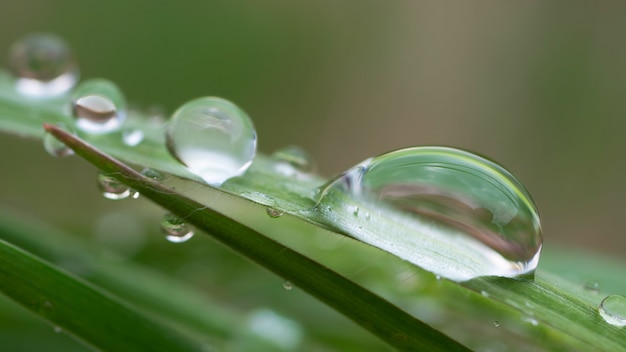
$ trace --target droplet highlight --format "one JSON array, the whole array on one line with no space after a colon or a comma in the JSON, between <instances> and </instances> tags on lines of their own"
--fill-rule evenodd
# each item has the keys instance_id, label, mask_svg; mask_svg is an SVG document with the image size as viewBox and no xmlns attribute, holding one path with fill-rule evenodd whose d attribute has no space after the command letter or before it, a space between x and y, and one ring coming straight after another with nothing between
<instances>
[{"instance_id":1,"label":"droplet highlight","mask_svg":"<svg viewBox=\"0 0 626 352\"><path fill-rule=\"evenodd\" d=\"M134 147L138 145L142 142L144 138L144 134L142 130L138 129L131 129L124 131L122 134L122 140L125 145L132 147Z\"/></svg>"},{"instance_id":2,"label":"droplet highlight","mask_svg":"<svg viewBox=\"0 0 626 352\"><path fill-rule=\"evenodd\" d=\"M243 174L251 164L256 152L257 136L252 122L246 113L234 104L224 99L213 97L205 97L190 101L182 106L173 114L166 131L167 148L174 157L182 163L192 172L200 177L211 186L219 186L230 178Z\"/></svg>"},{"instance_id":3,"label":"droplet highlight","mask_svg":"<svg viewBox=\"0 0 626 352\"><path fill-rule=\"evenodd\" d=\"M590 291L594 293L598 293L600 290L600 286L598 282L593 280L589 280L591 281L586 281L583 287L584 287L585 290Z\"/></svg>"},{"instance_id":4,"label":"droplet highlight","mask_svg":"<svg viewBox=\"0 0 626 352\"><path fill-rule=\"evenodd\" d=\"M284 281L283 284L283 288L288 291L293 289L293 286L291 282L289 281Z\"/></svg>"},{"instance_id":5,"label":"droplet highlight","mask_svg":"<svg viewBox=\"0 0 626 352\"><path fill-rule=\"evenodd\" d=\"M170 213L166 213L161 221L161 225L160 227L162 232L166 237L169 242L176 243L182 243L187 241L193 237L194 233L192 227L187 224L180 218Z\"/></svg>"},{"instance_id":6,"label":"droplet highlight","mask_svg":"<svg viewBox=\"0 0 626 352\"><path fill-rule=\"evenodd\" d=\"M284 212L278 209L272 208L273 207L270 207L266 208L266 213L272 218L277 218L282 216L283 214L284 216Z\"/></svg>"},{"instance_id":7,"label":"droplet highlight","mask_svg":"<svg viewBox=\"0 0 626 352\"><path fill-rule=\"evenodd\" d=\"M72 113L76 120L76 124L77 128L87 133L94 134L105 134L119 129L126 117L126 104L124 96L116 85L108 80L100 79L93 79L80 84L76 89L73 95L74 97L72 104Z\"/></svg>"},{"instance_id":8,"label":"droplet highlight","mask_svg":"<svg viewBox=\"0 0 626 352\"><path fill-rule=\"evenodd\" d=\"M512 277L533 273L539 258L542 241L539 215L531 196L520 181L500 165L474 154L453 148L439 147L414 147L394 151L365 161L347 171L320 189L318 209L334 208L335 214L321 212L334 222L337 211L353 218L355 202L372 217L364 231L348 231L356 238L397 255L436 274L455 281L464 281L480 276L495 276ZM378 235L374 232L388 230L390 222L396 223L394 227L407 230L399 234Z\"/></svg>"},{"instance_id":9,"label":"droplet highlight","mask_svg":"<svg viewBox=\"0 0 626 352\"><path fill-rule=\"evenodd\" d=\"M626 326L626 296L620 295L610 295L603 299L599 307L599 313L604 320L609 324L614 326L621 327Z\"/></svg>"},{"instance_id":10,"label":"droplet highlight","mask_svg":"<svg viewBox=\"0 0 626 352\"><path fill-rule=\"evenodd\" d=\"M311 155L301 148L296 146L289 146L278 150L270 156L276 161L275 168L278 172L286 176L291 176L304 173L305 174L311 173L315 171L315 163Z\"/></svg>"},{"instance_id":11,"label":"droplet highlight","mask_svg":"<svg viewBox=\"0 0 626 352\"><path fill-rule=\"evenodd\" d=\"M53 34L43 33L37 33L25 37L17 41L9 50L8 66L15 77L15 89L22 94L34 97L42 98L58 96L67 92L75 85L78 79L78 68L70 48L63 39Z\"/></svg>"},{"instance_id":12,"label":"droplet highlight","mask_svg":"<svg viewBox=\"0 0 626 352\"><path fill-rule=\"evenodd\" d=\"M99 171L97 175L97 181L98 187L103 196L108 199L115 200L119 200L128 198L133 193L130 188L121 182L113 176Z\"/></svg>"}]
</instances>

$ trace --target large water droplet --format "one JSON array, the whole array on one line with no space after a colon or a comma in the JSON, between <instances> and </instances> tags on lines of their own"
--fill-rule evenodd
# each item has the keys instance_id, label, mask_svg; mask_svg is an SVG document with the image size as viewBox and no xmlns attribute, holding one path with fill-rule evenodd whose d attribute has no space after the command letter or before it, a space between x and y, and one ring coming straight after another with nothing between
<instances>
[{"instance_id":1,"label":"large water droplet","mask_svg":"<svg viewBox=\"0 0 626 352\"><path fill-rule=\"evenodd\" d=\"M626 326L626 296L618 295L610 295L604 298L599 307L599 312L603 319L608 323L615 326L621 327Z\"/></svg>"},{"instance_id":2,"label":"large water droplet","mask_svg":"<svg viewBox=\"0 0 626 352\"><path fill-rule=\"evenodd\" d=\"M276 151L272 154L272 158L277 161L275 167L277 171L287 176L291 176L300 173L309 173L313 172L315 168L315 164L312 157L304 150L295 146L289 146Z\"/></svg>"},{"instance_id":3,"label":"large water droplet","mask_svg":"<svg viewBox=\"0 0 626 352\"><path fill-rule=\"evenodd\" d=\"M64 157L69 156L74 154L74 151L62 142L58 140L55 136L50 133L46 131L44 135L43 140L44 149L51 155L55 157ZM61 129L68 130L64 124L57 124L57 127L60 127ZM74 133L73 130L69 132Z\"/></svg>"},{"instance_id":4,"label":"large water droplet","mask_svg":"<svg viewBox=\"0 0 626 352\"><path fill-rule=\"evenodd\" d=\"M102 134L111 132L118 129L124 121L126 116L126 107L125 98L117 86L108 80L100 79L93 79L80 84L75 91L72 106L72 112L76 119L76 126L83 131L92 134Z\"/></svg>"},{"instance_id":5,"label":"large water droplet","mask_svg":"<svg viewBox=\"0 0 626 352\"><path fill-rule=\"evenodd\" d=\"M115 200L125 199L129 197L132 192L130 188L111 175L102 173L103 172L99 171L97 177L98 187L104 197L108 199Z\"/></svg>"},{"instance_id":6,"label":"large water droplet","mask_svg":"<svg viewBox=\"0 0 626 352\"><path fill-rule=\"evenodd\" d=\"M186 165L189 170L199 176L211 185L218 186L230 178L243 174L251 164L256 152L256 132L250 119L245 112L229 101L214 97L205 97L190 101L179 108L173 115L166 132L167 147L171 154L181 162Z\"/></svg>"},{"instance_id":7,"label":"large water droplet","mask_svg":"<svg viewBox=\"0 0 626 352\"><path fill-rule=\"evenodd\" d=\"M16 90L23 94L38 97L49 97L59 95L67 92L74 86L78 78L78 69L70 49L63 39L55 35L38 33L30 35L19 40L11 47L8 62L9 67L16 78Z\"/></svg>"},{"instance_id":8,"label":"large water droplet","mask_svg":"<svg viewBox=\"0 0 626 352\"><path fill-rule=\"evenodd\" d=\"M171 242L176 243L181 243L186 241L193 237L194 233L193 229L188 225L180 218L170 213L166 213L162 219L160 227L163 234L166 235L166 239Z\"/></svg>"},{"instance_id":9,"label":"large water droplet","mask_svg":"<svg viewBox=\"0 0 626 352\"><path fill-rule=\"evenodd\" d=\"M394 151L365 161L349 170L332 181L320 191L320 210L331 208L352 216L355 202L372 214L368 226L373 230L351 231L352 235L366 242L388 251L451 280L462 281L476 277L489 275L511 277L533 272L538 262L542 239L538 212L528 192L519 180L498 164L468 152L446 147L415 147ZM394 229L405 229L399 234L389 233L391 221ZM327 214L331 221L335 214ZM386 233L375 235L375 231Z\"/></svg>"}]
</instances>

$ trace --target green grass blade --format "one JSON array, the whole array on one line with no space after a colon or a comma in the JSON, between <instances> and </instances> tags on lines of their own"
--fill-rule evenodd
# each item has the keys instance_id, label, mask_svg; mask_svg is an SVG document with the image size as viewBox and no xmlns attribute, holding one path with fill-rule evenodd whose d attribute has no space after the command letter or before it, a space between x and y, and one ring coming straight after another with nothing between
<instances>
[{"instance_id":1,"label":"green grass blade","mask_svg":"<svg viewBox=\"0 0 626 352\"><path fill-rule=\"evenodd\" d=\"M112 351L136 351L143 350L192 351L206 350L208 347L163 325L156 323L126 304L80 279L61 271L16 247L0 240L0 288L1 292L86 344L97 349Z\"/></svg>"},{"instance_id":2,"label":"green grass blade","mask_svg":"<svg viewBox=\"0 0 626 352\"><path fill-rule=\"evenodd\" d=\"M236 251L296 285L324 302L391 345L401 350L458 351L468 350L458 343L367 290L317 263L241 224L192 200L181 195L144 176L106 155L74 136L53 126L45 125L47 130L69 146L78 154L105 172L116 175L120 180L153 201L171 211Z\"/></svg>"}]
</instances>

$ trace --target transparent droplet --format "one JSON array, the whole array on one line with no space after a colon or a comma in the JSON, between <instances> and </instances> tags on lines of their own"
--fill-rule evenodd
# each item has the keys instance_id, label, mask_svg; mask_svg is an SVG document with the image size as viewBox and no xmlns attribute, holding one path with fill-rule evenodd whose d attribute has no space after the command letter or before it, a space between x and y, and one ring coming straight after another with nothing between
<instances>
[{"instance_id":1,"label":"transparent droplet","mask_svg":"<svg viewBox=\"0 0 626 352\"><path fill-rule=\"evenodd\" d=\"M315 164L311 156L304 150L295 146L288 146L273 153L272 157L276 162L275 167L277 171L286 176L291 176L300 173L312 173L315 169Z\"/></svg>"},{"instance_id":2,"label":"transparent droplet","mask_svg":"<svg viewBox=\"0 0 626 352\"><path fill-rule=\"evenodd\" d=\"M608 324L620 327L626 326L626 296L618 295L610 295L603 299L599 307L599 312L602 317Z\"/></svg>"},{"instance_id":3,"label":"transparent droplet","mask_svg":"<svg viewBox=\"0 0 626 352\"><path fill-rule=\"evenodd\" d=\"M539 322L535 319L531 317L527 316L523 316L525 317L522 317L522 321L530 324L534 326L538 326Z\"/></svg>"},{"instance_id":4,"label":"transparent droplet","mask_svg":"<svg viewBox=\"0 0 626 352\"><path fill-rule=\"evenodd\" d=\"M180 218L170 213L166 213L161 222L161 232L165 235L167 240L174 243L181 243L186 241L193 237L194 233L193 229Z\"/></svg>"},{"instance_id":5,"label":"transparent droplet","mask_svg":"<svg viewBox=\"0 0 626 352\"><path fill-rule=\"evenodd\" d=\"M600 289L600 286L598 282L596 281L591 280L584 283L584 289L595 293L598 293Z\"/></svg>"},{"instance_id":6,"label":"transparent droplet","mask_svg":"<svg viewBox=\"0 0 626 352\"><path fill-rule=\"evenodd\" d=\"M293 288L293 286L291 282L289 281L284 281L283 284L283 288L286 290L292 290Z\"/></svg>"},{"instance_id":7,"label":"transparent droplet","mask_svg":"<svg viewBox=\"0 0 626 352\"><path fill-rule=\"evenodd\" d=\"M46 131L44 135L43 140L44 149L51 155L55 157L66 157L74 154L74 151L62 142L58 140L55 136L50 133ZM64 130L68 131L65 125L61 124L57 124L57 128L58 127ZM71 129L69 132L74 133Z\"/></svg>"},{"instance_id":8,"label":"transparent droplet","mask_svg":"<svg viewBox=\"0 0 626 352\"><path fill-rule=\"evenodd\" d=\"M15 85L16 90L23 94L35 97L52 97L68 92L76 83L78 79L78 69L70 49L63 39L53 34L38 33L27 36L19 40L10 48L8 66L16 78Z\"/></svg>"},{"instance_id":9,"label":"transparent droplet","mask_svg":"<svg viewBox=\"0 0 626 352\"><path fill-rule=\"evenodd\" d=\"M284 212L278 209L272 208L273 207L269 207L265 209L267 213L271 218L277 218L282 216L283 214L284 216Z\"/></svg>"},{"instance_id":10,"label":"transparent droplet","mask_svg":"<svg viewBox=\"0 0 626 352\"><path fill-rule=\"evenodd\" d=\"M122 139L124 144L128 146L133 147L138 145L142 142L144 138L144 134L142 130L138 129L131 129L124 131L122 134Z\"/></svg>"},{"instance_id":11,"label":"transparent droplet","mask_svg":"<svg viewBox=\"0 0 626 352\"><path fill-rule=\"evenodd\" d=\"M324 209L326 205L349 214L356 203L371 216L370 227L380 226L379 232L387 229L390 222L407 230L395 236L399 239L394 242L389 233L385 238L361 231L350 232L357 238L397 255L434 273L456 281L463 281L486 275L509 277L533 273L538 262L542 241L539 215L530 195L520 181L498 164L466 151L443 147L414 147L394 151L365 161L344 173L320 189L318 209ZM338 215L328 213L329 221Z\"/></svg>"},{"instance_id":12,"label":"transparent droplet","mask_svg":"<svg viewBox=\"0 0 626 352\"><path fill-rule=\"evenodd\" d=\"M256 132L250 119L245 112L229 101L214 97L205 97L190 101L182 106L174 113L166 131L167 147L171 154L186 166L192 172L199 176L211 185L218 186L230 178L243 174L251 164L256 152Z\"/></svg>"},{"instance_id":13,"label":"transparent droplet","mask_svg":"<svg viewBox=\"0 0 626 352\"><path fill-rule=\"evenodd\" d=\"M142 175L146 177L150 178L154 180L161 181L165 179L165 177L163 174L156 170L149 168L144 168L141 172Z\"/></svg>"},{"instance_id":14,"label":"transparent droplet","mask_svg":"<svg viewBox=\"0 0 626 352\"><path fill-rule=\"evenodd\" d=\"M500 322L496 320L496 321L493 322L494 327L498 328L499 326L500 328Z\"/></svg>"},{"instance_id":15,"label":"transparent droplet","mask_svg":"<svg viewBox=\"0 0 626 352\"><path fill-rule=\"evenodd\" d=\"M73 115L76 119L76 126L83 131L92 134L102 134L111 132L119 129L126 117L126 104L124 96L118 87L113 83L107 80L101 79L93 79L82 83L76 89L73 95L72 110Z\"/></svg>"},{"instance_id":16,"label":"transparent droplet","mask_svg":"<svg viewBox=\"0 0 626 352\"><path fill-rule=\"evenodd\" d=\"M108 199L114 200L118 200L128 198L131 194L131 189L116 178L111 175L103 173L99 170L97 177L98 187L104 197Z\"/></svg>"}]
</instances>

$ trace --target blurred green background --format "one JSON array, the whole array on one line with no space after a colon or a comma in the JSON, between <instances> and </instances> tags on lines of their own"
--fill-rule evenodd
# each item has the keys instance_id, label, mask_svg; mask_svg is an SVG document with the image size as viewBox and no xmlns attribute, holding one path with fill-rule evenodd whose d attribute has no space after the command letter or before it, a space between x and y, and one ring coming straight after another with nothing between
<instances>
[{"instance_id":1,"label":"blurred green background","mask_svg":"<svg viewBox=\"0 0 626 352\"><path fill-rule=\"evenodd\" d=\"M222 96L242 106L254 120L259 135L259 149L266 154L291 143L301 146L314 155L322 175L331 176L370 156L401 147L417 145L447 145L472 150L502 163L525 182L541 211L546 244L582 248L623 258L626 251L626 235L621 231L626 193L626 49L624 3L559 2L541 1L510 2L314 1L198 1L176 2L136 1L13 1L0 4L0 52L4 55L14 39L37 30L61 34L73 47L84 78L105 77L119 84L131 102L144 109L155 104L169 113L189 99L206 95ZM73 230L91 229L104 212L138 207L134 204L107 202L97 194L93 168L76 158L60 160L49 157L37 143L0 135L2 162L0 169L0 204L16 208Z\"/></svg>"}]
</instances>

